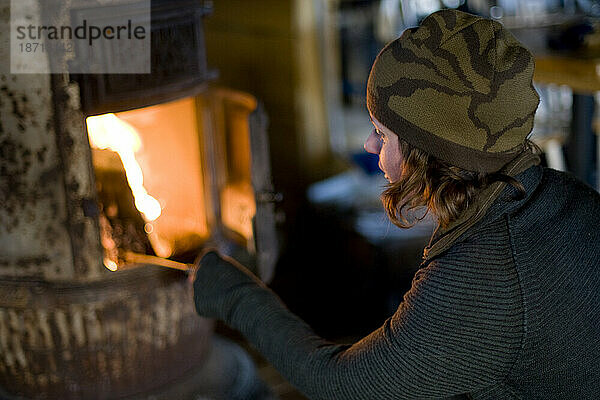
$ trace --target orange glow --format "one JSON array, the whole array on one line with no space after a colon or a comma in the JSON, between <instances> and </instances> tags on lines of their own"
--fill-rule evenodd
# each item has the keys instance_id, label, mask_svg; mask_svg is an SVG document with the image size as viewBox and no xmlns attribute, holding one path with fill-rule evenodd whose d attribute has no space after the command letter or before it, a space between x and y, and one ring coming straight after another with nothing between
<instances>
[{"instance_id":1,"label":"orange glow","mask_svg":"<svg viewBox=\"0 0 600 400\"><path fill-rule=\"evenodd\" d=\"M136 208L142 213L145 220L144 230L156 255L165 258L183 252L197 248L209 237L209 231L206 213L196 107L194 97L115 114L107 114L87 119L90 143L93 148L113 150L119 154L135 199ZM110 167L99 158L94 158L94 167L101 170ZM112 264L104 262L108 269L112 269Z\"/></svg>"},{"instance_id":2,"label":"orange glow","mask_svg":"<svg viewBox=\"0 0 600 400\"><path fill-rule=\"evenodd\" d=\"M138 131L144 147L138 154L141 166L144 172L145 184L149 192L155 194L163 206L163 213L158 219L149 223L145 228L156 254L161 257L165 257L199 247L209 236L209 231L206 213L203 173L200 155L201 147L199 137L195 98L191 97L154 106L118 113L117 116L128 123Z\"/></svg>"},{"instance_id":3,"label":"orange glow","mask_svg":"<svg viewBox=\"0 0 600 400\"><path fill-rule=\"evenodd\" d=\"M152 221L158 218L161 213L161 208L160 204L154 197L150 196L144 187L144 180L142 170L135 157L135 153L140 150L141 144L139 136L135 129L128 123L120 119L114 114L113 113L97 116L87 118L87 122L88 134L91 146L102 150L106 149L114 151L119 155L126 173L127 180L134 196L136 208L143 214L147 222Z\"/></svg>"},{"instance_id":4,"label":"orange glow","mask_svg":"<svg viewBox=\"0 0 600 400\"><path fill-rule=\"evenodd\" d=\"M221 203L222 207L221 211L223 224L234 231L240 234L247 240L251 239L253 235L253 230L252 219L256 213L256 204L254 198L254 192L250 183L241 181L227 185L221 192Z\"/></svg>"}]
</instances>

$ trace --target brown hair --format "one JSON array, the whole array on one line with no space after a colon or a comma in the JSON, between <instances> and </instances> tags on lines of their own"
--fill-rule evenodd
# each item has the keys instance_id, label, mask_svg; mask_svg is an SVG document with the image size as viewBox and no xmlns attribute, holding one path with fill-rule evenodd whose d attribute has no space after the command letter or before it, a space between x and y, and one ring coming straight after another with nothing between
<instances>
[{"instance_id":1,"label":"brown hair","mask_svg":"<svg viewBox=\"0 0 600 400\"><path fill-rule=\"evenodd\" d=\"M479 192L494 182L501 181L511 184L519 191L517 198L521 198L526 194L523 185L511 176L496 172L492 173L487 173L468 171L444 162L413 146L399 138L399 147L403 158L401 177L395 182L389 184L381 196L384 208L391 221L400 228L410 228L425 217L430 210L437 219L442 229L446 228L451 222L458 218L462 211L472 203ZM426 207L425 213L420 217L408 219L406 213L420 207ZM526 138L525 148L541 154L540 147Z\"/></svg>"}]
</instances>

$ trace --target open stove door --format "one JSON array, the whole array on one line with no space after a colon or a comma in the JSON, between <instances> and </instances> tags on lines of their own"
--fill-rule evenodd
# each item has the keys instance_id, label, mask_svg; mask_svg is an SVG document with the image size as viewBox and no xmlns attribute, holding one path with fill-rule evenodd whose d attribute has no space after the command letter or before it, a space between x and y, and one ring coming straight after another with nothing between
<instances>
[{"instance_id":1,"label":"open stove door","mask_svg":"<svg viewBox=\"0 0 600 400\"><path fill-rule=\"evenodd\" d=\"M276 227L276 215L275 203L282 201L282 195L274 191L272 180L269 144L267 135L268 117L260 101L248 93L220 87L211 86L197 96L204 146L202 157L205 164L205 178L211 188L209 207L213 209L209 213L216 221L212 222L212 240L219 245L229 242L223 238L237 236L244 242L248 251L255 256L255 272L263 281L268 282L273 278L275 267L279 252L279 245Z\"/></svg>"}]
</instances>

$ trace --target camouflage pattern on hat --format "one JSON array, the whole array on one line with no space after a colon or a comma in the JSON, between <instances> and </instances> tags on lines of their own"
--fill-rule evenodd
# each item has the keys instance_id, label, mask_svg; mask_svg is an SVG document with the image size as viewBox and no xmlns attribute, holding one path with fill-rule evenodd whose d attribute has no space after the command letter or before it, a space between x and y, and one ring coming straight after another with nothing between
<instances>
[{"instance_id":1,"label":"camouflage pattern on hat","mask_svg":"<svg viewBox=\"0 0 600 400\"><path fill-rule=\"evenodd\" d=\"M532 84L534 61L532 55L498 22L455 10L442 10L428 16L418 28L409 29L399 38L387 44L377 57L371 69L367 86L367 106L372 116L407 142L438 158L467 170L486 172L497 171L521 152L525 138L531 132L539 97Z\"/></svg>"}]
</instances>

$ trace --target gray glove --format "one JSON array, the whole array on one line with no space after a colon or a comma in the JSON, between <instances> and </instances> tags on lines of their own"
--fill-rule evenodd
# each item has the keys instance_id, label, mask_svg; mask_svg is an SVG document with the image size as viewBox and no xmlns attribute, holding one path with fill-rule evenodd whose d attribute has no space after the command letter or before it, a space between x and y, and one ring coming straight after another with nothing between
<instances>
[{"instance_id":1,"label":"gray glove","mask_svg":"<svg viewBox=\"0 0 600 400\"><path fill-rule=\"evenodd\" d=\"M244 297L254 291L266 288L265 284L261 281L246 268L231 258L222 256L213 250L208 250L195 265L195 269L190 277L193 282L194 292L194 300L197 313L203 316L222 320L227 323L231 323L236 306Z\"/></svg>"}]
</instances>

